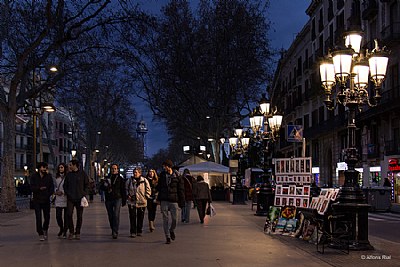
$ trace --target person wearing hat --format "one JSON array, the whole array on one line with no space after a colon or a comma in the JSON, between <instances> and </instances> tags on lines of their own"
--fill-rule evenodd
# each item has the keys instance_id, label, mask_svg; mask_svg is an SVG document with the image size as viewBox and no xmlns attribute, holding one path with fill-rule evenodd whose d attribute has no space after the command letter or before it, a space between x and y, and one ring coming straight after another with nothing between
<instances>
[{"instance_id":1,"label":"person wearing hat","mask_svg":"<svg viewBox=\"0 0 400 267\"><path fill-rule=\"evenodd\" d=\"M157 187L158 194L157 199L160 203L161 211L163 218L163 227L164 233L166 237L166 244L170 244L171 240L175 240L175 230L177 223L178 212L179 208L184 207L185 203L185 193L184 182L182 178L177 171L172 169L173 165L172 160L165 160L162 164L163 170L160 175L159 180ZM169 216L168 211L170 212L171 218L171 224L169 224Z\"/></svg>"}]
</instances>

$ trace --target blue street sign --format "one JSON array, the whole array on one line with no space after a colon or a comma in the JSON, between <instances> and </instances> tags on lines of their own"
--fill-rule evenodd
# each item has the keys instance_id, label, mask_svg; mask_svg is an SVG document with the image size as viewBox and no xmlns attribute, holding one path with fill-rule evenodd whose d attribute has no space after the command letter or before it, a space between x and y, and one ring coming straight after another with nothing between
<instances>
[{"instance_id":1,"label":"blue street sign","mask_svg":"<svg viewBox=\"0 0 400 267\"><path fill-rule=\"evenodd\" d=\"M302 142L303 140L303 126L301 125L287 125L287 141L290 142Z\"/></svg>"}]
</instances>

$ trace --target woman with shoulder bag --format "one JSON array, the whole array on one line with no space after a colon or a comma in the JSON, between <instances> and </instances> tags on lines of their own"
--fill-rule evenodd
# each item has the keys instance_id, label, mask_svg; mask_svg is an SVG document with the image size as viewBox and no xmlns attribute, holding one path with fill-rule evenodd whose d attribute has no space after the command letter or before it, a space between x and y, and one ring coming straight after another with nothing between
<instances>
[{"instance_id":1,"label":"woman with shoulder bag","mask_svg":"<svg viewBox=\"0 0 400 267\"><path fill-rule=\"evenodd\" d=\"M64 192L64 187L63 189L66 174L67 172L67 167L65 163L60 163L57 168L57 171L55 181L55 194L54 192L55 198L54 202L56 209L56 220L59 227L59 232L57 237L66 239L66 234L68 229L67 220L67 197Z\"/></svg>"}]
</instances>

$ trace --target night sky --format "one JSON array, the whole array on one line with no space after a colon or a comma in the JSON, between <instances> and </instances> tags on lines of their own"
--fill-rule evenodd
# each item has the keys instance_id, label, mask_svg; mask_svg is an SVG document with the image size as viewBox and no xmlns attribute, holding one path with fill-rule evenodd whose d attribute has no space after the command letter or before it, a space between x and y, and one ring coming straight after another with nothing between
<instances>
[{"instance_id":1,"label":"night sky","mask_svg":"<svg viewBox=\"0 0 400 267\"><path fill-rule=\"evenodd\" d=\"M271 21L270 38L272 47L278 49L288 49L295 38L298 31L299 33L309 18L305 12L312 0L271 0L270 8L268 15ZM147 156L150 157L156 153L162 148L166 148L168 144L168 137L165 128L161 122L153 122L152 114L149 110L143 103L134 101L135 108L137 112L137 117L139 120L143 118L147 124L148 128L148 133L146 137L147 149ZM164 4L168 2L168 0L146 0L144 1L138 1L144 10L157 13ZM196 8L198 1L195 0L190 2L192 3L192 8Z\"/></svg>"}]
</instances>

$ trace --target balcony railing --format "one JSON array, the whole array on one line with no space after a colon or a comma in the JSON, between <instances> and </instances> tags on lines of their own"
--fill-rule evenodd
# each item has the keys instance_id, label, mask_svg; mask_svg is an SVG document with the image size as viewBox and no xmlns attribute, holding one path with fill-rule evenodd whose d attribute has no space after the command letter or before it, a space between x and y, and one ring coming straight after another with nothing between
<instances>
[{"instance_id":1,"label":"balcony railing","mask_svg":"<svg viewBox=\"0 0 400 267\"><path fill-rule=\"evenodd\" d=\"M400 40L400 22L394 22L384 28L381 32L382 40L386 43L388 43L392 41L396 41Z\"/></svg>"},{"instance_id":2,"label":"balcony railing","mask_svg":"<svg viewBox=\"0 0 400 267\"><path fill-rule=\"evenodd\" d=\"M394 155L398 155L400 152L400 144L399 140L388 140L390 141L385 141L385 155L387 156Z\"/></svg>"},{"instance_id":3,"label":"balcony railing","mask_svg":"<svg viewBox=\"0 0 400 267\"><path fill-rule=\"evenodd\" d=\"M378 13L378 6L376 0L364 0L362 4L364 8L364 9L362 12L362 19L364 20L368 20L374 18Z\"/></svg>"}]
</instances>

